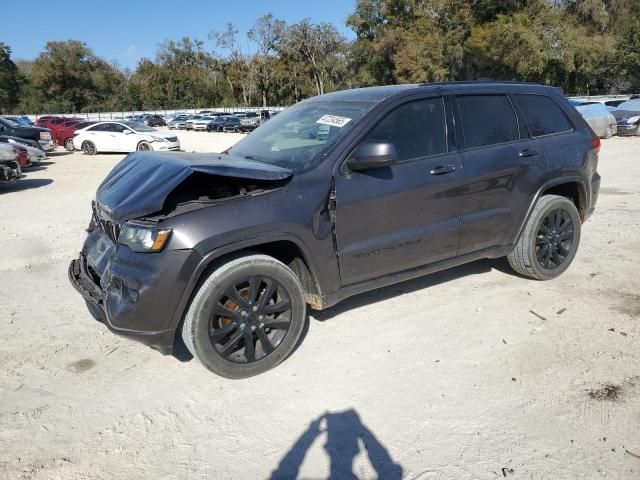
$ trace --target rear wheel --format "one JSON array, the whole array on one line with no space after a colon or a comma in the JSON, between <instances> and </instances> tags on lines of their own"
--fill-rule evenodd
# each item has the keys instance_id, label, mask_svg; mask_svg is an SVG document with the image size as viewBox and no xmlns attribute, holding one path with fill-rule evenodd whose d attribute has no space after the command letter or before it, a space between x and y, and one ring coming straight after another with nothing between
<instances>
[{"instance_id":1,"label":"rear wheel","mask_svg":"<svg viewBox=\"0 0 640 480\"><path fill-rule=\"evenodd\" d=\"M71 138L69 138L65 140L64 144L64 148L68 151L74 151L73 139Z\"/></svg>"},{"instance_id":2,"label":"rear wheel","mask_svg":"<svg viewBox=\"0 0 640 480\"><path fill-rule=\"evenodd\" d=\"M512 253L508 255L508 260L512 268L517 272L525 276L540 280L548 280L556 277L563 273L571 264L576 254L580 240L581 226L581 220L577 209L573 202L564 197L552 195L540 197Z\"/></svg>"},{"instance_id":3,"label":"rear wheel","mask_svg":"<svg viewBox=\"0 0 640 480\"><path fill-rule=\"evenodd\" d=\"M85 154L88 155L94 155L98 152L94 143L90 141L84 141L82 145L82 149Z\"/></svg>"},{"instance_id":4,"label":"rear wheel","mask_svg":"<svg viewBox=\"0 0 640 480\"><path fill-rule=\"evenodd\" d=\"M229 378L244 378L264 373L284 361L295 348L302 334L306 320L306 307L300 282L296 275L284 264L269 256L255 254L236 258L220 266L206 279L197 292L186 315L182 330L182 337L189 351L214 373Z\"/></svg>"},{"instance_id":5,"label":"rear wheel","mask_svg":"<svg viewBox=\"0 0 640 480\"><path fill-rule=\"evenodd\" d=\"M609 127L607 127L604 133L604 138L607 139L608 139L614 136L613 129L610 125Z\"/></svg>"}]
</instances>

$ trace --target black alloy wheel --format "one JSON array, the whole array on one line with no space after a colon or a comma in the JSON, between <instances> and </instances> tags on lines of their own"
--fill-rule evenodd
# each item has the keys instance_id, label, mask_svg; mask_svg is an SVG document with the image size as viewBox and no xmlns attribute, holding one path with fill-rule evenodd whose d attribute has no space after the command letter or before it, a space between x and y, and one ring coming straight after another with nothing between
<instances>
[{"instance_id":1,"label":"black alloy wheel","mask_svg":"<svg viewBox=\"0 0 640 480\"><path fill-rule=\"evenodd\" d=\"M574 227L572 218L566 210L557 209L550 212L544 217L540 225L536 239L536 257L540 266L545 269L552 270L563 264L572 251L574 236Z\"/></svg>"},{"instance_id":2,"label":"black alloy wheel","mask_svg":"<svg viewBox=\"0 0 640 480\"><path fill-rule=\"evenodd\" d=\"M576 256L579 245L581 233L581 218L577 208L572 199L555 195L544 195L536 203L511 253L507 256L510 266L519 274L539 280L550 280L562 274L571 264Z\"/></svg>"},{"instance_id":3,"label":"black alloy wheel","mask_svg":"<svg viewBox=\"0 0 640 480\"><path fill-rule=\"evenodd\" d=\"M285 288L274 279L262 276L253 276L237 284L228 287L212 308L209 329L209 338L216 352L222 357L234 363L252 363L265 357L274 352L288 332L291 324L291 302Z\"/></svg>"},{"instance_id":4,"label":"black alloy wheel","mask_svg":"<svg viewBox=\"0 0 640 480\"><path fill-rule=\"evenodd\" d=\"M182 338L189 351L209 370L227 378L246 378L266 372L284 361L297 347L307 322L304 292L299 278L289 267L273 257L251 252L239 252L236 256L220 262L203 281L192 300L184 319L182 327Z\"/></svg>"}]
</instances>

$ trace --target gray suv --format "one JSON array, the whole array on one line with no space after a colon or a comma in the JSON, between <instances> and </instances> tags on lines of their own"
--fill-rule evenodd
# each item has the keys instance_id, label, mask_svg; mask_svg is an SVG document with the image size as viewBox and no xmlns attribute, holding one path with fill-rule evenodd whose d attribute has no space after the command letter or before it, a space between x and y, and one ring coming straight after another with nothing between
<instances>
[{"instance_id":1,"label":"gray suv","mask_svg":"<svg viewBox=\"0 0 640 480\"><path fill-rule=\"evenodd\" d=\"M466 82L378 87L336 92L302 101L284 111L222 154L136 152L129 155L99 185L86 240L79 257L69 267L69 279L86 301L90 313L113 332L142 342L168 355L181 343L211 371L229 378L251 377L276 366L297 348L307 319L307 308L323 310L352 295L483 258L506 257L516 273L539 280L553 279L567 269L577 253L582 224L594 210L600 183L597 167L600 140L558 90L533 84Z\"/></svg>"}]
</instances>

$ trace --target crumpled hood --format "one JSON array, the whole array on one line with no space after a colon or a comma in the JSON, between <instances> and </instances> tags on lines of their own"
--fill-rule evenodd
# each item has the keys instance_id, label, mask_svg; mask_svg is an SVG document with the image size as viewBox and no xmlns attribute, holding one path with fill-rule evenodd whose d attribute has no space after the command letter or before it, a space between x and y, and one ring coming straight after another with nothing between
<instances>
[{"instance_id":1,"label":"crumpled hood","mask_svg":"<svg viewBox=\"0 0 640 480\"><path fill-rule=\"evenodd\" d=\"M176 187L194 172L226 177L266 181L281 181L291 177L292 172L287 169L231 155L178 153L134 152L119 162L98 187L96 198L100 210L108 215L112 221L120 223L126 220L157 212L162 209L165 199Z\"/></svg>"}]
</instances>

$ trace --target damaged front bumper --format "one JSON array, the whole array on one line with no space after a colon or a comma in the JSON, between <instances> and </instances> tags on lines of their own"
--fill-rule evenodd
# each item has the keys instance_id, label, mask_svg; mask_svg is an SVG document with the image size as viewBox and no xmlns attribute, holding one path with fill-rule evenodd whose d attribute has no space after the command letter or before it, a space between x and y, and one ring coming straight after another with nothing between
<instances>
[{"instance_id":1,"label":"damaged front bumper","mask_svg":"<svg viewBox=\"0 0 640 480\"><path fill-rule=\"evenodd\" d=\"M172 354L175 332L180 320L174 315L191 273L202 256L191 250L171 250L158 253L136 253L125 246L116 244L102 230L94 229L89 234L79 257L70 263L68 273L70 282L86 301L87 307L94 318L104 324L114 333L140 342L164 354Z\"/></svg>"}]
</instances>

